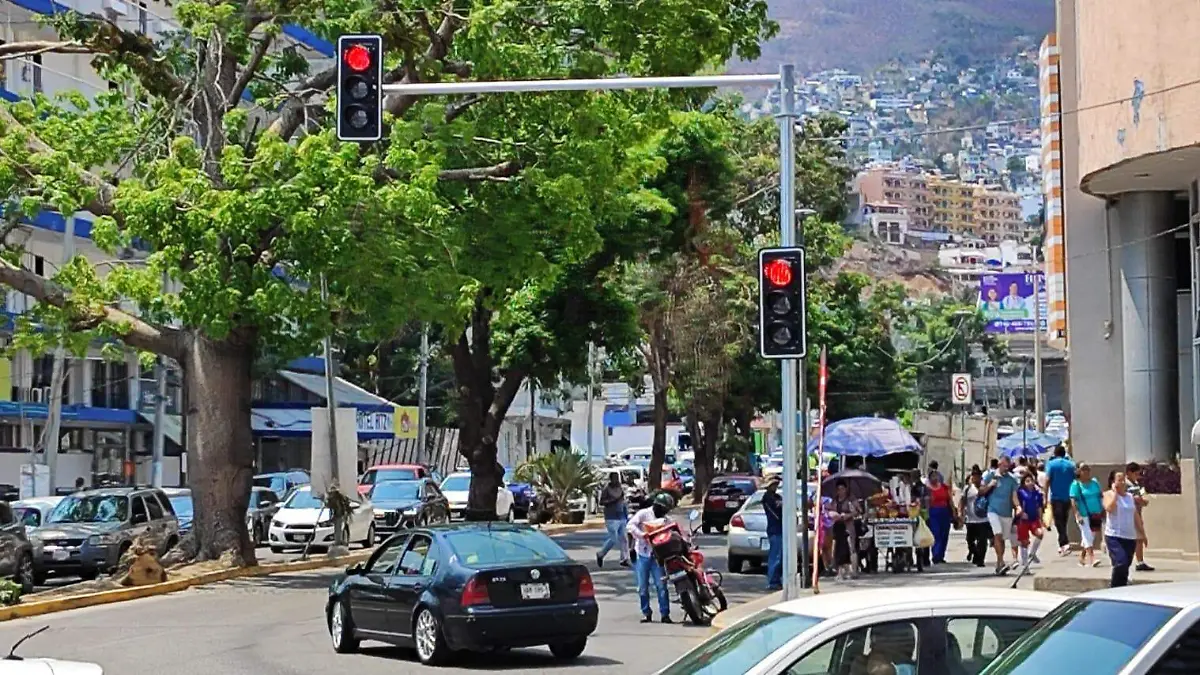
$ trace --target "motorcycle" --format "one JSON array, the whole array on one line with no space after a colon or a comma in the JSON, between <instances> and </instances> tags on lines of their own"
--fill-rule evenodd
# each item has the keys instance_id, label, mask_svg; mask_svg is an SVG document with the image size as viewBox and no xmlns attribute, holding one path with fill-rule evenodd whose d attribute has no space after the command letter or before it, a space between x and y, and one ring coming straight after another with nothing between
<instances>
[{"instance_id":1,"label":"motorcycle","mask_svg":"<svg viewBox=\"0 0 1200 675\"><path fill-rule=\"evenodd\" d=\"M699 518L699 512L694 510L689 513L690 536L685 537L678 522L671 518L664 526L647 531L647 538L657 561L664 572L664 582L674 585L683 611L694 625L708 626L718 613L727 609L727 600L721 588L723 578L719 572L709 569L705 565L705 557L692 540L699 530L691 525Z\"/></svg>"}]
</instances>

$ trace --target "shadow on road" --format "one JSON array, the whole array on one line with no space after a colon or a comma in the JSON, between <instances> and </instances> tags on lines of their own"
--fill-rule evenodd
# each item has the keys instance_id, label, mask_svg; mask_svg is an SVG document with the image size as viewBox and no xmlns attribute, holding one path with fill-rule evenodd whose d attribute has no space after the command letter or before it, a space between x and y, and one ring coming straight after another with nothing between
<instances>
[{"instance_id":1,"label":"shadow on road","mask_svg":"<svg viewBox=\"0 0 1200 675\"><path fill-rule=\"evenodd\" d=\"M573 661L561 661L552 656L546 648L531 648L515 650L479 653L467 652L456 654L451 665L478 670L499 671L547 668L556 665L569 665L574 668L581 667L596 667L622 665L622 662L604 657L590 655L586 653ZM359 652L364 655L401 661L416 662L416 657L412 649L387 646L364 646Z\"/></svg>"},{"instance_id":2,"label":"shadow on road","mask_svg":"<svg viewBox=\"0 0 1200 675\"><path fill-rule=\"evenodd\" d=\"M312 573L283 573L265 576L230 580L222 583L229 586L259 589L282 590L310 590L325 589L330 586L332 575L339 570L330 569Z\"/></svg>"}]
</instances>

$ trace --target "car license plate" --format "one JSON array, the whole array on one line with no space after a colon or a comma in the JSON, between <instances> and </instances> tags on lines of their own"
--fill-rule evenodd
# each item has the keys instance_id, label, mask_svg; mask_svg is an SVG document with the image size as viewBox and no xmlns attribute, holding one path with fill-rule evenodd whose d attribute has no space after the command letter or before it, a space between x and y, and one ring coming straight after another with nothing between
<instances>
[{"instance_id":1,"label":"car license plate","mask_svg":"<svg viewBox=\"0 0 1200 675\"><path fill-rule=\"evenodd\" d=\"M312 536L305 534L289 534L288 537L290 541L297 542L305 542L309 540Z\"/></svg>"},{"instance_id":2,"label":"car license plate","mask_svg":"<svg viewBox=\"0 0 1200 675\"><path fill-rule=\"evenodd\" d=\"M550 589L548 583L521 584L521 595L523 600L540 600L549 599L550 595Z\"/></svg>"},{"instance_id":3,"label":"car license plate","mask_svg":"<svg viewBox=\"0 0 1200 675\"><path fill-rule=\"evenodd\" d=\"M57 549L52 552L52 559L56 561L66 561L69 557L69 551L62 549Z\"/></svg>"},{"instance_id":4,"label":"car license plate","mask_svg":"<svg viewBox=\"0 0 1200 675\"><path fill-rule=\"evenodd\" d=\"M770 543L769 538L763 538L760 543L761 550L768 551L770 547Z\"/></svg>"}]
</instances>

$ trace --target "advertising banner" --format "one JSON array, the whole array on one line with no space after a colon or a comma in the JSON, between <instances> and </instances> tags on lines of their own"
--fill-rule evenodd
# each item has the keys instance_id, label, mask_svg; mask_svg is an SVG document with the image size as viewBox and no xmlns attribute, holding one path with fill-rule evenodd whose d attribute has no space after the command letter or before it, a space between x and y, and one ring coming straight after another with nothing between
<instances>
[{"instance_id":1,"label":"advertising banner","mask_svg":"<svg viewBox=\"0 0 1200 675\"><path fill-rule=\"evenodd\" d=\"M1007 273L982 275L980 282L979 306L987 321L986 331L990 333L1033 333L1036 314L1034 294L1035 278L1041 290L1039 301L1041 305L1041 331L1045 332L1047 325L1047 311L1044 275L1039 273Z\"/></svg>"}]
</instances>

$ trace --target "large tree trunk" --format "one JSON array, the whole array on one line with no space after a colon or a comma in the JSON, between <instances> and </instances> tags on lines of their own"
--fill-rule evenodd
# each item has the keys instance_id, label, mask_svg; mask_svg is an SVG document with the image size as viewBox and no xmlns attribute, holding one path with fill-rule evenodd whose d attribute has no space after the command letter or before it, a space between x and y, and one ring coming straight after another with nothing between
<instances>
[{"instance_id":1,"label":"large tree trunk","mask_svg":"<svg viewBox=\"0 0 1200 675\"><path fill-rule=\"evenodd\" d=\"M252 484L254 454L252 440L251 406L253 347L232 340L214 341L197 334L192 334L183 361L188 408L185 412L187 419L189 480L195 503L195 518L193 526L197 560L213 560L231 552L235 565L256 565L255 550L249 539L245 521Z\"/></svg>"},{"instance_id":2,"label":"large tree trunk","mask_svg":"<svg viewBox=\"0 0 1200 675\"><path fill-rule=\"evenodd\" d=\"M668 395L665 386L659 386L656 382L653 398L654 403L653 418L653 432L652 451L648 480L650 490L656 490L661 487L662 469L665 460L666 440L668 416Z\"/></svg>"},{"instance_id":3,"label":"large tree trunk","mask_svg":"<svg viewBox=\"0 0 1200 675\"><path fill-rule=\"evenodd\" d=\"M722 415L719 411L707 414L702 421L702 437L696 444L694 495L702 495L706 492L713 478L715 464L717 443L719 439Z\"/></svg>"}]
</instances>

